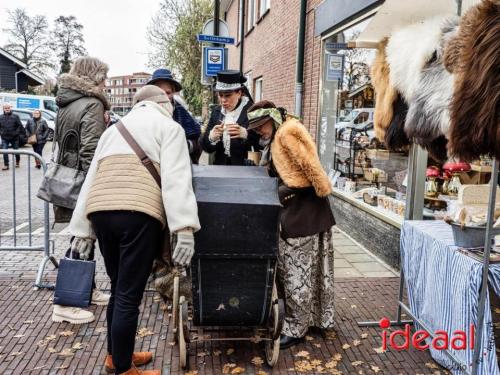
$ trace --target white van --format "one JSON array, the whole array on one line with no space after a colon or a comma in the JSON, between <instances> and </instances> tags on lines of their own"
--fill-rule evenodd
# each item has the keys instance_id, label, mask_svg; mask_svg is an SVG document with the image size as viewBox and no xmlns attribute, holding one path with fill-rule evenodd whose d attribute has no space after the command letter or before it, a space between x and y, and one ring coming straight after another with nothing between
<instances>
[{"instance_id":1,"label":"white van","mask_svg":"<svg viewBox=\"0 0 500 375\"><path fill-rule=\"evenodd\" d=\"M58 108L55 101L55 97L49 96L22 94L4 92L0 92L0 106L4 103L8 103L12 105L13 109L30 109L32 110L37 109L42 110L49 111L55 116L57 112Z\"/></svg>"},{"instance_id":2,"label":"white van","mask_svg":"<svg viewBox=\"0 0 500 375\"><path fill-rule=\"evenodd\" d=\"M338 118L341 120L334 125L337 130L349 127L352 128L360 129L371 122L373 122L374 108L356 108L351 111L347 116Z\"/></svg>"}]
</instances>

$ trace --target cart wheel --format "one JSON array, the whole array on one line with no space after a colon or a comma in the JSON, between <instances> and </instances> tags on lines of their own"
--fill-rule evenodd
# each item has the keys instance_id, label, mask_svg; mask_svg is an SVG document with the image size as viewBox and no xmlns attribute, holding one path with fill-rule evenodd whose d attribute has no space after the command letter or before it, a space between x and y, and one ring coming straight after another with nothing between
<instances>
[{"instance_id":1,"label":"cart wheel","mask_svg":"<svg viewBox=\"0 0 500 375\"><path fill-rule=\"evenodd\" d=\"M279 357L280 347L280 340L278 337L278 339L270 341L266 341L265 344L265 351L266 361L269 366L272 367L277 363Z\"/></svg>"},{"instance_id":2,"label":"cart wheel","mask_svg":"<svg viewBox=\"0 0 500 375\"><path fill-rule=\"evenodd\" d=\"M172 320L174 324L173 329L174 336L177 341L178 320L179 304L179 277L175 275L173 282L173 291L172 312Z\"/></svg>"},{"instance_id":3,"label":"cart wheel","mask_svg":"<svg viewBox=\"0 0 500 375\"><path fill-rule=\"evenodd\" d=\"M179 359L180 365L182 369L186 369L188 364L187 357L188 345L185 338L185 332L184 327L187 326L187 322L185 320L187 313L187 303L185 300L184 296L181 296L179 300L178 323L178 328L177 332L179 348Z\"/></svg>"}]
</instances>

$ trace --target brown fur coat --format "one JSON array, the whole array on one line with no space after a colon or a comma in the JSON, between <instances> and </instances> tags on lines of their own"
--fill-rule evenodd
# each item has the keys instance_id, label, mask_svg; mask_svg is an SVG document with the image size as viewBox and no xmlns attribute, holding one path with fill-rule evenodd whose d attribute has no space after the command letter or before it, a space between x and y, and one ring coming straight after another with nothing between
<instances>
[{"instance_id":1,"label":"brown fur coat","mask_svg":"<svg viewBox=\"0 0 500 375\"><path fill-rule=\"evenodd\" d=\"M295 188L301 188L313 186L316 192L319 197L324 197L330 194L332 190L330 182L320 162L317 152L316 146L312 138L304 126L297 120L293 118L289 118L278 128L271 146L271 152L274 165L280 177L288 187Z\"/></svg>"},{"instance_id":2,"label":"brown fur coat","mask_svg":"<svg viewBox=\"0 0 500 375\"><path fill-rule=\"evenodd\" d=\"M378 48L377 54L371 67L371 75L372 81L376 94L376 102L374 116L374 122L375 136L382 141L385 139L385 134L391 123L394 114L393 107L398 95L396 90L390 83L389 77L390 73L390 69L386 57L386 48L388 41L386 37L380 44Z\"/></svg>"},{"instance_id":3,"label":"brown fur coat","mask_svg":"<svg viewBox=\"0 0 500 375\"><path fill-rule=\"evenodd\" d=\"M449 146L450 154L467 161L478 159L480 155L488 153L496 158L500 158L500 76L499 72L500 62L500 0L485 0L468 10L461 20L458 34L446 47L444 59L447 69L455 74L454 92L450 108L451 120Z\"/></svg>"}]
</instances>

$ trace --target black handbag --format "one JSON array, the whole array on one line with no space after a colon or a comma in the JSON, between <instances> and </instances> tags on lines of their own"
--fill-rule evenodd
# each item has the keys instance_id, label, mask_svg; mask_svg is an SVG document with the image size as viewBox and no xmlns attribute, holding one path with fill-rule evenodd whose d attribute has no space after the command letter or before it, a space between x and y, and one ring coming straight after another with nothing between
<instances>
[{"instance_id":1,"label":"black handbag","mask_svg":"<svg viewBox=\"0 0 500 375\"><path fill-rule=\"evenodd\" d=\"M54 304L65 306L78 307L88 307L91 303L92 289L95 271L95 261L81 260L66 257L60 260L58 272L56 281L54 297Z\"/></svg>"}]
</instances>

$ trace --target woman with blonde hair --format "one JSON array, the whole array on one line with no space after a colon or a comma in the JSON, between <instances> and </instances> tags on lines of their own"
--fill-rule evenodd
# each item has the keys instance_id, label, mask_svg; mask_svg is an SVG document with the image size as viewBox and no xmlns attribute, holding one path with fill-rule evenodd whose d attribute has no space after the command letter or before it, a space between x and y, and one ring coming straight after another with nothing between
<instances>
[{"instance_id":1,"label":"woman with blonde hair","mask_svg":"<svg viewBox=\"0 0 500 375\"><path fill-rule=\"evenodd\" d=\"M270 175L279 179L279 196L282 207L280 218L281 225L278 264L278 278L284 289L286 302L286 311L281 340L281 348L287 348L300 342L311 326L325 329L332 328L334 321L333 286L333 264L332 227L335 223L328 199L331 189L331 184L320 163L315 144L305 127L295 118L287 115L285 109L277 108L271 101L262 101L253 105L248 112L249 125L247 130L256 132L260 137L260 143L264 148L260 165L268 165Z\"/></svg>"}]
</instances>

